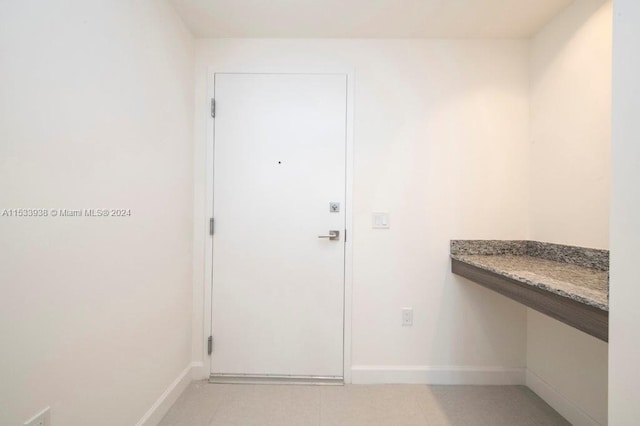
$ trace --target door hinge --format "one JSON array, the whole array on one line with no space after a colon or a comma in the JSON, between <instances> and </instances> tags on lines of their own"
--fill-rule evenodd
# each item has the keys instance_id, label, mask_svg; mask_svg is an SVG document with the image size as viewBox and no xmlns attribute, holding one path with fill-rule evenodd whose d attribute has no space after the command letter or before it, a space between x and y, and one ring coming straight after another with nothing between
<instances>
[{"instance_id":1,"label":"door hinge","mask_svg":"<svg viewBox=\"0 0 640 426\"><path fill-rule=\"evenodd\" d=\"M347 240L347 231L345 228L344 233L344 241L346 244Z\"/></svg>"},{"instance_id":2,"label":"door hinge","mask_svg":"<svg viewBox=\"0 0 640 426\"><path fill-rule=\"evenodd\" d=\"M208 351L208 355L210 355L212 354L213 344L213 340L212 336L209 336L208 339L207 343Z\"/></svg>"},{"instance_id":3,"label":"door hinge","mask_svg":"<svg viewBox=\"0 0 640 426\"><path fill-rule=\"evenodd\" d=\"M214 234L214 218L210 218L209 223L209 235L213 236Z\"/></svg>"},{"instance_id":4,"label":"door hinge","mask_svg":"<svg viewBox=\"0 0 640 426\"><path fill-rule=\"evenodd\" d=\"M215 118L215 114L216 106L215 99L212 98L211 101L211 117Z\"/></svg>"}]
</instances>

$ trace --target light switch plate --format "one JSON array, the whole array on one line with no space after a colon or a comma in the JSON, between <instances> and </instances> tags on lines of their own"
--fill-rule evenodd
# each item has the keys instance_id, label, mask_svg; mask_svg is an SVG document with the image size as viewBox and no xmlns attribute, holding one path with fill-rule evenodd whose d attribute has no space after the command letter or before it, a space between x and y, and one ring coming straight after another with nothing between
<instances>
[{"instance_id":1,"label":"light switch plate","mask_svg":"<svg viewBox=\"0 0 640 426\"><path fill-rule=\"evenodd\" d=\"M386 229L390 228L389 221L389 213L381 212L374 212L372 215L372 228L377 229Z\"/></svg>"}]
</instances>

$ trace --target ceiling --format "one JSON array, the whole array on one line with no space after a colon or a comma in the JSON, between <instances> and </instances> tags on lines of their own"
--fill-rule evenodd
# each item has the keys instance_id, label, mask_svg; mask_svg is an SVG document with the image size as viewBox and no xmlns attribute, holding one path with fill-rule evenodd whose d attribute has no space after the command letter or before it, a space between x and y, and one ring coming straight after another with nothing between
<instances>
[{"instance_id":1,"label":"ceiling","mask_svg":"<svg viewBox=\"0 0 640 426\"><path fill-rule=\"evenodd\" d=\"M552 17L574 0L170 0L187 25L196 37L285 38L520 38L532 36Z\"/></svg>"}]
</instances>

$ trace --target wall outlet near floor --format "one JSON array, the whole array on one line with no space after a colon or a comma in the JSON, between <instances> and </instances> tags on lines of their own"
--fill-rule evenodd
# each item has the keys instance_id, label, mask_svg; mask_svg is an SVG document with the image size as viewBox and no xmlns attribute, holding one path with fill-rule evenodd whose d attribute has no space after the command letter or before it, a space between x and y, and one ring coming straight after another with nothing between
<instances>
[{"instance_id":1,"label":"wall outlet near floor","mask_svg":"<svg viewBox=\"0 0 640 426\"><path fill-rule=\"evenodd\" d=\"M413 324L413 308L409 307L406 307L401 309L402 315L402 326L412 326Z\"/></svg>"},{"instance_id":2,"label":"wall outlet near floor","mask_svg":"<svg viewBox=\"0 0 640 426\"><path fill-rule=\"evenodd\" d=\"M50 407L48 407L43 410L24 423L24 426L51 426L50 415Z\"/></svg>"}]
</instances>

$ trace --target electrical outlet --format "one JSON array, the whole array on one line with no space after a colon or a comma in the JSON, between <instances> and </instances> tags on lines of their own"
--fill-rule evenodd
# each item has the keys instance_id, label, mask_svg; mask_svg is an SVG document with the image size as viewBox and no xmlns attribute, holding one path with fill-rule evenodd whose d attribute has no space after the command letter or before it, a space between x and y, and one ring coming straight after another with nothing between
<instances>
[{"instance_id":1,"label":"electrical outlet","mask_svg":"<svg viewBox=\"0 0 640 426\"><path fill-rule=\"evenodd\" d=\"M48 407L43 410L24 423L24 426L51 426L50 417L50 407Z\"/></svg>"},{"instance_id":2,"label":"electrical outlet","mask_svg":"<svg viewBox=\"0 0 640 426\"><path fill-rule=\"evenodd\" d=\"M407 308L402 308L402 325L405 326L412 326L413 324L413 309L410 307L405 307Z\"/></svg>"}]
</instances>

